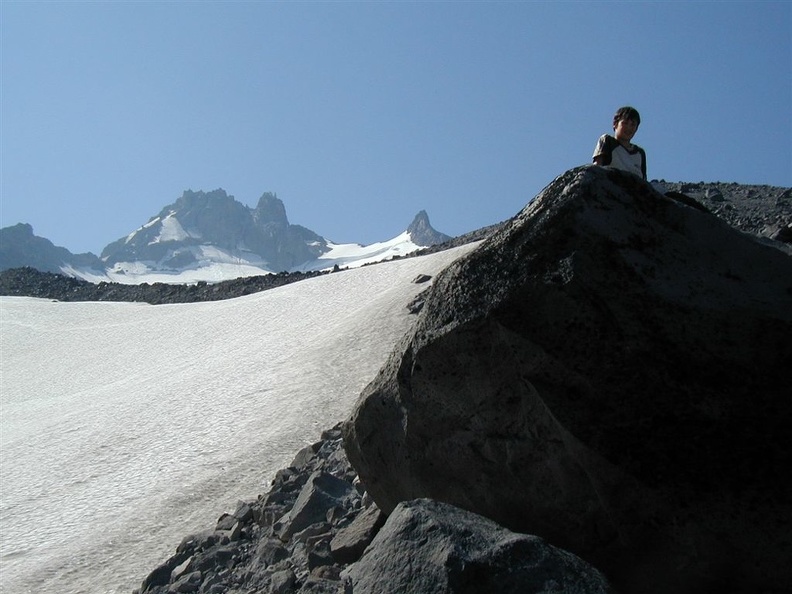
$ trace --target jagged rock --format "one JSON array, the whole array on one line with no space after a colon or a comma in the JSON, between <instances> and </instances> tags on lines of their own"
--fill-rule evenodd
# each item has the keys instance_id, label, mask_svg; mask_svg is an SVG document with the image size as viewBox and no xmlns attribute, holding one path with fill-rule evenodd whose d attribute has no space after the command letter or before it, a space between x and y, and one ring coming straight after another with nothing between
<instances>
[{"instance_id":1,"label":"jagged rock","mask_svg":"<svg viewBox=\"0 0 792 594\"><path fill-rule=\"evenodd\" d=\"M288 550L279 539L269 538L264 538L258 544L254 555L252 564L262 569L276 564L288 558L290 554Z\"/></svg>"},{"instance_id":2,"label":"jagged rock","mask_svg":"<svg viewBox=\"0 0 792 594\"><path fill-rule=\"evenodd\" d=\"M325 519L328 511L335 506L343 507L346 500L354 497L359 498L357 492L351 484L323 471L316 471L309 478L299 495L283 526L280 536L284 538L288 538L305 529L310 525L321 522Z\"/></svg>"},{"instance_id":3,"label":"jagged rock","mask_svg":"<svg viewBox=\"0 0 792 594\"><path fill-rule=\"evenodd\" d=\"M174 569L182 564L190 556L182 552L176 552L178 553L167 560L167 561L152 571L143 581L140 590L143 594L150 592L159 592L158 587L166 585L170 582Z\"/></svg>"},{"instance_id":4,"label":"jagged rock","mask_svg":"<svg viewBox=\"0 0 792 594\"><path fill-rule=\"evenodd\" d=\"M647 593L728 591L751 592L792 584L790 529L791 450L779 445L792 420L789 382L792 354L792 258L732 228L717 217L670 200L639 179L617 171L592 166L575 169L557 178L522 212L478 248L437 276L419 321L364 393L345 429L345 448L367 490L387 514L401 501L427 496L482 514L511 529L537 535L584 558L606 572L625 593Z\"/></svg>"},{"instance_id":5,"label":"jagged rock","mask_svg":"<svg viewBox=\"0 0 792 594\"><path fill-rule=\"evenodd\" d=\"M345 576L350 580L353 594L379 594L386 591L390 594L430 593L457 594L494 593L503 594L606 594L610 591L607 581L598 571L574 555L551 546L538 537L514 533L481 516L435 501L425 499L399 503L360 561L346 570Z\"/></svg>"},{"instance_id":6,"label":"jagged rock","mask_svg":"<svg viewBox=\"0 0 792 594\"><path fill-rule=\"evenodd\" d=\"M330 550L337 563L346 564L352 563L359 559L365 549L371 542L385 521L385 516L377 506L373 504L359 514L349 526L340 530L330 543Z\"/></svg>"},{"instance_id":7,"label":"jagged rock","mask_svg":"<svg viewBox=\"0 0 792 594\"><path fill-rule=\"evenodd\" d=\"M269 590L271 594L285 594L292 592L296 579L293 571L287 569L275 572L272 577L271 585Z\"/></svg>"},{"instance_id":8,"label":"jagged rock","mask_svg":"<svg viewBox=\"0 0 792 594\"><path fill-rule=\"evenodd\" d=\"M195 571L181 577L170 586L168 590L169 593L186 593L197 592L201 584L201 579L202 577L200 571Z\"/></svg>"},{"instance_id":9,"label":"jagged rock","mask_svg":"<svg viewBox=\"0 0 792 594\"><path fill-rule=\"evenodd\" d=\"M424 306L426 298L430 290L426 289L418 294L407 304L407 308L410 314L418 314Z\"/></svg>"}]
</instances>

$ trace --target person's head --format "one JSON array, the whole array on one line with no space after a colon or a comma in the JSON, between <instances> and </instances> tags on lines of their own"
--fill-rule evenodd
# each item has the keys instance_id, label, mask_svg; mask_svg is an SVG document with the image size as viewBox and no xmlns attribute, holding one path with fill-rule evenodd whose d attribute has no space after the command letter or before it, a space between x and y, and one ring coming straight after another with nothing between
<instances>
[{"instance_id":1,"label":"person's head","mask_svg":"<svg viewBox=\"0 0 792 594\"><path fill-rule=\"evenodd\" d=\"M626 120L631 120L635 121L636 129L640 124L640 115L638 111L634 108L630 106L626 106L618 109L614 116L613 121L613 126L614 130L615 130L619 121Z\"/></svg>"},{"instance_id":2,"label":"person's head","mask_svg":"<svg viewBox=\"0 0 792 594\"><path fill-rule=\"evenodd\" d=\"M629 143L636 132L640 124L640 114L634 107L626 106L618 109L613 119L613 127L617 140Z\"/></svg>"}]
</instances>

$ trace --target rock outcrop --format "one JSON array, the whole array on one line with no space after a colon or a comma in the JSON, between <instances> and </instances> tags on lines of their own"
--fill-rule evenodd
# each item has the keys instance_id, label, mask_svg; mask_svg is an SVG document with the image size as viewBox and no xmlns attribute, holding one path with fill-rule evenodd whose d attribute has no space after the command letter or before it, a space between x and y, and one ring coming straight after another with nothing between
<instances>
[{"instance_id":1,"label":"rock outcrop","mask_svg":"<svg viewBox=\"0 0 792 594\"><path fill-rule=\"evenodd\" d=\"M435 280L417 324L363 394L344 430L346 452L376 504L389 515L402 500L433 498L485 516L510 529L538 535L598 566L625 594L784 591L792 581L790 531L792 527L792 457L783 437L792 420L789 381L792 351L792 257L731 227L718 217L668 199L642 180L612 169L586 166L561 175L478 249L451 265Z\"/></svg>"}]
</instances>

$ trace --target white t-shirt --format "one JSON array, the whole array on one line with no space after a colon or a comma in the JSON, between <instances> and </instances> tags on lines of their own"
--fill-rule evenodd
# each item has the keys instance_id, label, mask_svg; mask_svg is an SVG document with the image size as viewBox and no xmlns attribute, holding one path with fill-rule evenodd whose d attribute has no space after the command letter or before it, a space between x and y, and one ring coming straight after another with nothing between
<instances>
[{"instance_id":1,"label":"white t-shirt","mask_svg":"<svg viewBox=\"0 0 792 594\"><path fill-rule=\"evenodd\" d=\"M634 174L646 180L646 159L644 150L637 145L632 145L632 149L628 150L611 135L605 134L599 138L592 158L600 156L604 157L604 165L614 167Z\"/></svg>"}]
</instances>

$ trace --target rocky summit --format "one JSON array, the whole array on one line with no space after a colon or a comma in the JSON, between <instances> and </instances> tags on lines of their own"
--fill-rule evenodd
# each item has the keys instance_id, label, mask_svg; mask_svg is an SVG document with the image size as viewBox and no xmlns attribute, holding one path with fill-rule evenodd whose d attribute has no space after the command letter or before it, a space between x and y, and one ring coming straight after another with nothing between
<instances>
[{"instance_id":1,"label":"rocky summit","mask_svg":"<svg viewBox=\"0 0 792 594\"><path fill-rule=\"evenodd\" d=\"M379 508L389 515L404 501L427 497L479 514L515 531L537 535L595 565L621 593L785 592L792 581L791 453L783 437L792 420L789 382L792 354L792 260L778 244L739 231L705 209L669 198L641 179L609 168L586 166L564 173L543 190L523 211L475 250L446 269L435 281L414 330L405 337L374 381L366 388L344 430L346 454Z\"/></svg>"}]
</instances>

